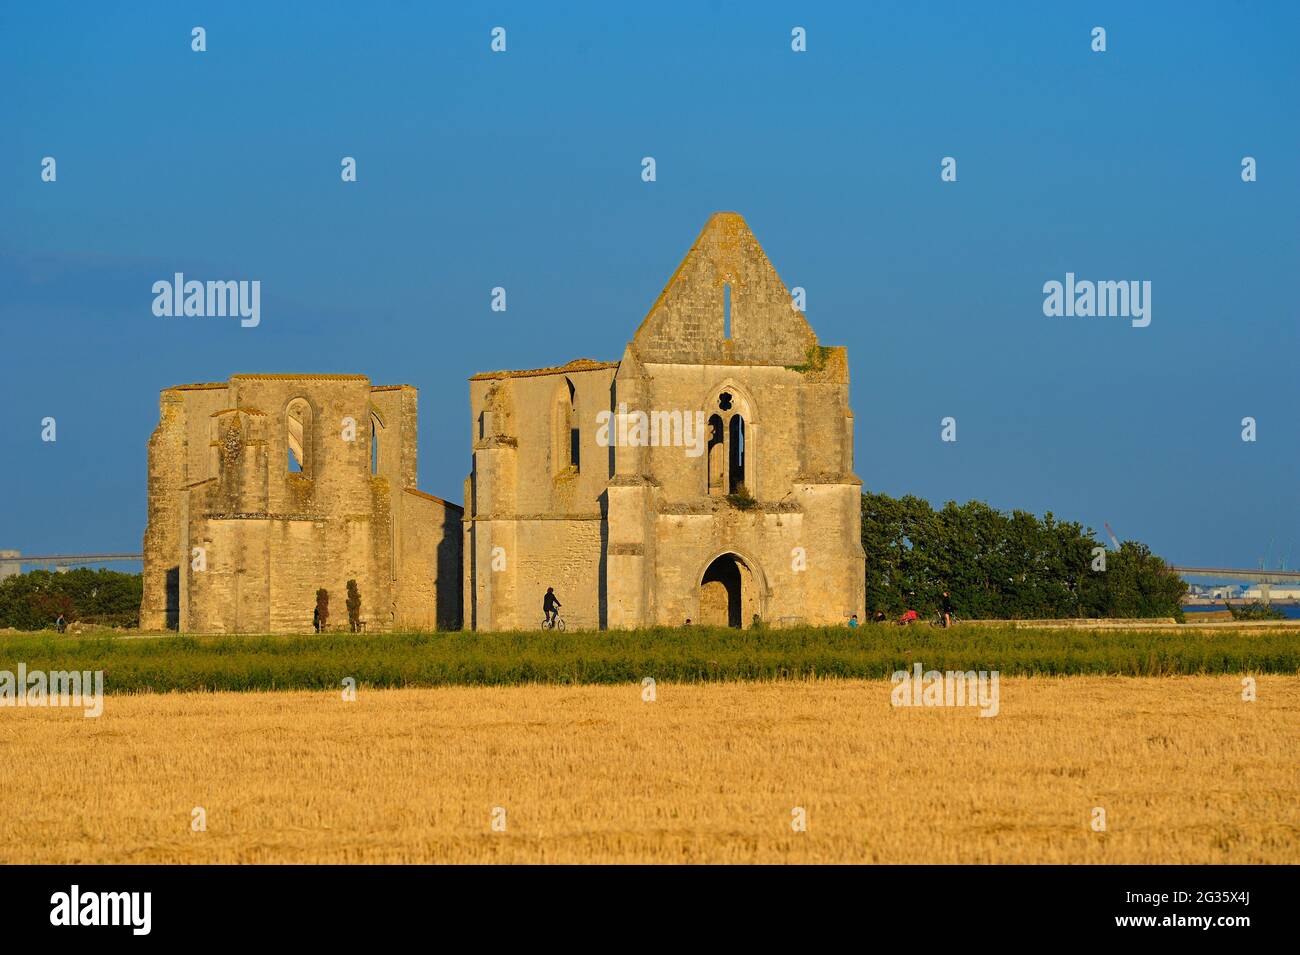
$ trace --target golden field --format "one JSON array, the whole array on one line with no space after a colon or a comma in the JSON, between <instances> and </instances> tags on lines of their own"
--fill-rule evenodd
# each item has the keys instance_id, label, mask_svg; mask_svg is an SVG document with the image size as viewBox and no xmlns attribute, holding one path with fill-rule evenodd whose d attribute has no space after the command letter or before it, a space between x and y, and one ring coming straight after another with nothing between
<instances>
[{"instance_id":1,"label":"golden field","mask_svg":"<svg viewBox=\"0 0 1300 955\"><path fill-rule=\"evenodd\" d=\"M80 710L0 709L0 862L322 862L1300 863L1300 676L1260 676L1256 702L1242 702L1240 676L1144 678L1056 677L1003 679L1000 715L981 719L974 709L892 708L887 680L664 685L645 703L640 685L365 690L348 703L336 691L108 696L100 719L84 719ZM1089 828L1094 806L1106 809L1106 832ZM207 831L191 831L193 808L206 809ZM807 830L792 830L793 808L806 809ZM495 807L505 809L505 832L490 827Z\"/></svg>"}]
</instances>

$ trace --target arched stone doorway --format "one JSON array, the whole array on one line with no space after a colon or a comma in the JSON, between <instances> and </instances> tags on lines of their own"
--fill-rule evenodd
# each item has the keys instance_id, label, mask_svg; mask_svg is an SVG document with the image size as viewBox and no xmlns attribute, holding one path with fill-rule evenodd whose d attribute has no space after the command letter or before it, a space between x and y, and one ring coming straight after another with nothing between
<instances>
[{"instance_id":1,"label":"arched stone doorway","mask_svg":"<svg viewBox=\"0 0 1300 955\"><path fill-rule=\"evenodd\" d=\"M753 570L744 559L733 553L728 552L720 555L707 565L700 580L700 596L699 623L706 626L742 628L750 625L760 606L758 586Z\"/></svg>"}]
</instances>

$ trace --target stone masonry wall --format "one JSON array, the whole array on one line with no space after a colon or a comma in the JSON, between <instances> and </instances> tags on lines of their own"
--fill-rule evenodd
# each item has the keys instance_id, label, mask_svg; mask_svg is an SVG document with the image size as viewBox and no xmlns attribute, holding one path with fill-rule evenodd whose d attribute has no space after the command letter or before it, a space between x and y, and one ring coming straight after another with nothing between
<instances>
[{"instance_id":1,"label":"stone masonry wall","mask_svg":"<svg viewBox=\"0 0 1300 955\"><path fill-rule=\"evenodd\" d=\"M330 629L347 627L346 581L357 580L367 630L384 631L400 626L460 626L459 508L439 499L411 497L416 475L417 395L411 386L373 386L360 375L235 375L225 384L181 386L163 392L159 426L150 442L149 521L145 537L144 626L160 629L170 626L189 632L310 632L318 587L330 591ZM289 447L298 446L300 469L290 468Z\"/></svg>"}]
</instances>

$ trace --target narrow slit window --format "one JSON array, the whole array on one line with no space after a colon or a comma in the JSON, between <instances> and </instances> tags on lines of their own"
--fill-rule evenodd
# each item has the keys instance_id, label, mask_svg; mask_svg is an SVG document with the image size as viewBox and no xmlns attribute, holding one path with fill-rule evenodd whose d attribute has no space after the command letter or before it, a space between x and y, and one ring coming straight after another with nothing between
<instances>
[{"instance_id":1,"label":"narrow slit window","mask_svg":"<svg viewBox=\"0 0 1300 955\"><path fill-rule=\"evenodd\" d=\"M737 413L730 420L729 428L728 493L732 494L739 493L741 487L745 485L745 423L743 417Z\"/></svg>"},{"instance_id":2,"label":"narrow slit window","mask_svg":"<svg viewBox=\"0 0 1300 955\"><path fill-rule=\"evenodd\" d=\"M731 339L731 316L732 294L731 284L724 284L724 299L723 303L724 317L724 339Z\"/></svg>"},{"instance_id":3,"label":"narrow slit window","mask_svg":"<svg viewBox=\"0 0 1300 955\"><path fill-rule=\"evenodd\" d=\"M576 390L571 380L566 378L569 398L568 413L568 422L570 437L569 463L576 470L580 470L580 430L578 426L578 420L576 406Z\"/></svg>"}]
</instances>

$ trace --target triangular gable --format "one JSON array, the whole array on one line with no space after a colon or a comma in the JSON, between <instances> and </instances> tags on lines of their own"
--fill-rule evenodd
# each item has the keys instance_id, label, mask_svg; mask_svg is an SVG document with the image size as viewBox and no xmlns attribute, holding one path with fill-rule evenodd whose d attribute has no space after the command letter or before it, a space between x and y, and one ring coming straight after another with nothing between
<instances>
[{"instance_id":1,"label":"triangular gable","mask_svg":"<svg viewBox=\"0 0 1300 955\"><path fill-rule=\"evenodd\" d=\"M737 213L721 212L712 215L634 336L631 346L640 361L655 363L744 363L798 366L805 364L818 339L800 311L793 307L791 296L743 218ZM724 334L726 291L730 287L730 338Z\"/></svg>"}]
</instances>

